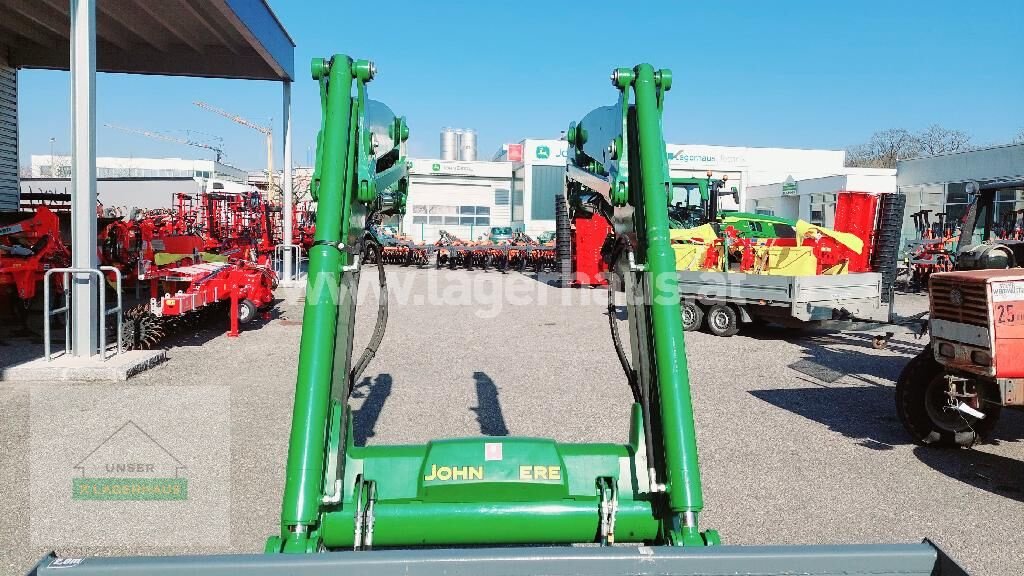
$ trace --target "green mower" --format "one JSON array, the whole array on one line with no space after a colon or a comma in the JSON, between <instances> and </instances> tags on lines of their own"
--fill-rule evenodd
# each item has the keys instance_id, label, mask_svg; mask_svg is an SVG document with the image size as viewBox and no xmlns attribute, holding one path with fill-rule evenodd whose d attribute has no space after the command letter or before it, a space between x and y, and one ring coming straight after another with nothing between
<instances>
[{"instance_id":1,"label":"green mower","mask_svg":"<svg viewBox=\"0 0 1024 576\"><path fill-rule=\"evenodd\" d=\"M315 241L309 255L309 276L279 534L269 537L264 555L151 558L86 558L70 574L417 575L703 575L844 574L952 576L964 573L932 543L858 546L720 546L719 534L698 525L703 501L674 257L670 244L666 194L670 189L660 120L672 73L645 64L616 70L611 79L619 97L613 105L594 110L568 129L567 194L596 194L616 216L612 268L627 297L630 350L624 350L611 314L613 341L634 399L629 436L624 443L565 444L542 438L494 437L439 440L422 445L354 446L349 396L382 337L388 310L381 308L371 345L355 360L352 345L363 225L374 210L402 210L408 173L403 144L409 134L404 122L383 105L366 99L366 85L375 75L371 63L340 55L313 62L313 77L320 81L323 115L312 194L319 201ZM41 561L36 574L56 574L61 560L51 556ZM383 266L376 264L384 288Z\"/></svg>"}]
</instances>

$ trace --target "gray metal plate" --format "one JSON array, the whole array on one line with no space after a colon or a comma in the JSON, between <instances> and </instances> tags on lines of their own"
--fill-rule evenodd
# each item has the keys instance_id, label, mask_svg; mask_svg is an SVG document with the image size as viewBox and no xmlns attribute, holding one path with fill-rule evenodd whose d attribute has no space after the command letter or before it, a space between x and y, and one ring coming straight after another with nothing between
<instances>
[{"instance_id":1,"label":"gray metal plate","mask_svg":"<svg viewBox=\"0 0 1024 576\"><path fill-rule=\"evenodd\" d=\"M396 117L395 113L385 103L370 99L366 99L365 116L366 122L370 130L373 134L377 145L374 156L378 158L391 151L395 146L394 141L390 134L390 130Z\"/></svg>"},{"instance_id":2,"label":"gray metal plate","mask_svg":"<svg viewBox=\"0 0 1024 576\"><path fill-rule=\"evenodd\" d=\"M315 575L376 576L616 576L695 575L708 576L775 575L966 576L965 572L933 545L926 541L918 544L820 546L720 546L701 548L641 547L595 547L456 549L436 549L330 553L303 555L239 555L162 557L58 559L52 556L45 557L29 575L74 576L131 575L166 576L185 574L226 576Z\"/></svg>"}]
</instances>

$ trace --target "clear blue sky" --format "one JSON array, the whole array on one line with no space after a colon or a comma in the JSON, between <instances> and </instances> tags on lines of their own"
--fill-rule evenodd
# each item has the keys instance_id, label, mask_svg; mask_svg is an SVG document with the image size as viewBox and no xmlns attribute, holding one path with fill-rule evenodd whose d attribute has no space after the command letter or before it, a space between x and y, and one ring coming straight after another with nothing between
<instances>
[{"instance_id":1,"label":"clear blue sky","mask_svg":"<svg viewBox=\"0 0 1024 576\"><path fill-rule=\"evenodd\" d=\"M376 61L378 73L369 93L409 119L412 156L436 156L441 126L476 128L481 158L488 159L501 143L532 137L554 137L572 120L615 97L607 77L613 68L645 61L674 71L674 85L666 104L665 133L667 142L839 149L866 140L874 130L895 127L918 129L933 123L969 132L977 144L1007 143L1024 125L1024 0L904 0L841 2L819 0L664 2L572 2L520 0L513 2L431 2L397 0L384 7L331 0L269 1L296 42L297 85L294 91L295 163L304 165L319 124L318 94L307 73L309 58L340 52ZM266 164L260 135L191 105L199 98L261 122L281 119L280 86L274 83L101 74L98 84L99 153L103 155L206 157L201 150L151 140L101 127L107 122L183 135L186 128L222 136L230 163L255 170ZM68 74L60 72L26 71L21 72L21 151L24 165L29 154L48 154L52 136L58 153L69 151Z\"/></svg>"}]
</instances>

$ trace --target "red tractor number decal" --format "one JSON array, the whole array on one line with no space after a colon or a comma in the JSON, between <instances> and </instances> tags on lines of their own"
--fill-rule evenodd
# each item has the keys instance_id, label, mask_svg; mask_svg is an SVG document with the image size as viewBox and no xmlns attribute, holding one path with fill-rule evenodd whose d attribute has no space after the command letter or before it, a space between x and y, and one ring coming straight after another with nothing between
<instances>
[{"instance_id":1,"label":"red tractor number decal","mask_svg":"<svg viewBox=\"0 0 1024 576\"><path fill-rule=\"evenodd\" d=\"M1019 325L1024 324L1024 303L1016 302L1018 303L1000 303L995 305L995 323L998 325Z\"/></svg>"}]
</instances>

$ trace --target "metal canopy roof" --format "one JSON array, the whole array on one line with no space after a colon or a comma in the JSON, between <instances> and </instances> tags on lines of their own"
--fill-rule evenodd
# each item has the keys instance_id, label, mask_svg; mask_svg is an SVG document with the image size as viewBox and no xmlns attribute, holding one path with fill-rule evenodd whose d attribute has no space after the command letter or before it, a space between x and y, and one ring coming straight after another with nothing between
<instances>
[{"instance_id":1,"label":"metal canopy roof","mask_svg":"<svg viewBox=\"0 0 1024 576\"><path fill-rule=\"evenodd\" d=\"M167 75L290 81L294 79L294 43L264 0L96 0L97 71ZM0 0L0 50L6 50L11 65L24 68L68 69L70 58L70 0Z\"/></svg>"}]
</instances>

